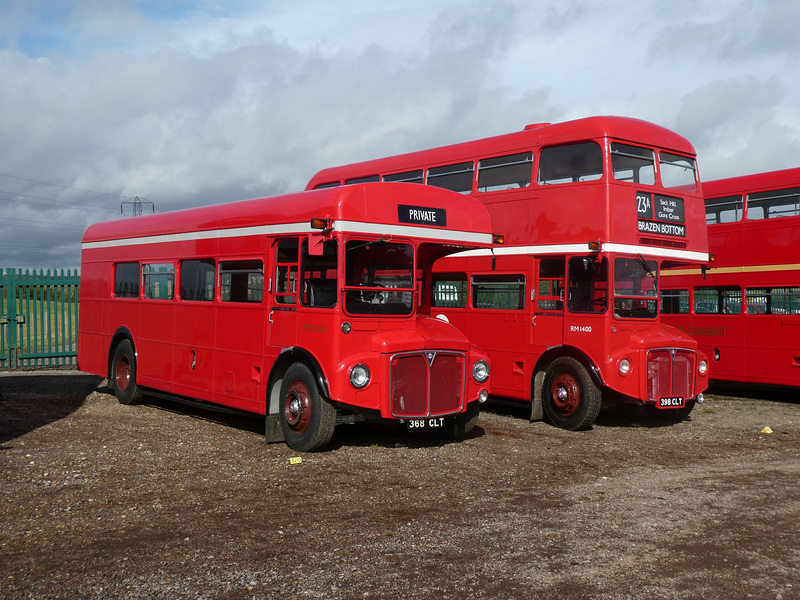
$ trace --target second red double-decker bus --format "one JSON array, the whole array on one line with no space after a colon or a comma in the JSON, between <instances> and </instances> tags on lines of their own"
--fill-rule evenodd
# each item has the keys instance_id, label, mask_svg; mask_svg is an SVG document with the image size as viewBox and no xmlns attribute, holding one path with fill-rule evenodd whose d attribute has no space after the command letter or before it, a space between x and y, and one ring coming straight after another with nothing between
<instances>
[{"instance_id":1,"label":"second red double-decker bus","mask_svg":"<svg viewBox=\"0 0 800 600\"><path fill-rule=\"evenodd\" d=\"M703 184L708 226L709 248L716 260L707 268L685 268L665 272L661 291L663 320L694 336L711 359L712 378L716 380L747 383L800 386L800 207L800 168L708 181Z\"/></svg>"},{"instance_id":2,"label":"second red double-decker bus","mask_svg":"<svg viewBox=\"0 0 800 600\"><path fill-rule=\"evenodd\" d=\"M336 424L371 418L405 420L410 428L437 428L453 439L465 435L478 419L478 403L488 398L489 360L452 325L430 314L431 265L439 258L466 248L489 247L492 240L491 218L480 203L447 191L398 184L357 186L245 201L90 225L83 238L78 358L81 370L107 377L123 404L140 402L142 391L184 400L195 400L266 415L267 441L283 440L299 451L322 450L329 442Z\"/></svg>"},{"instance_id":3,"label":"second red double-decker bus","mask_svg":"<svg viewBox=\"0 0 800 600\"><path fill-rule=\"evenodd\" d=\"M707 361L692 337L661 323L658 310L659 273L663 267L707 262L708 254L705 218L693 147L686 139L664 128L640 120L618 117L593 117L564 123L531 125L515 133L324 170L312 177L308 189L371 181L405 181L446 188L479 199L489 209L495 229L506 235L503 247L454 255L436 264L433 291L433 312L442 314L491 355L493 369L493 398L532 401L531 419L546 418L566 429L585 429L595 421L603 400L640 402L661 416L679 420L688 414L707 386Z\"/></svg>"}]
</instances>

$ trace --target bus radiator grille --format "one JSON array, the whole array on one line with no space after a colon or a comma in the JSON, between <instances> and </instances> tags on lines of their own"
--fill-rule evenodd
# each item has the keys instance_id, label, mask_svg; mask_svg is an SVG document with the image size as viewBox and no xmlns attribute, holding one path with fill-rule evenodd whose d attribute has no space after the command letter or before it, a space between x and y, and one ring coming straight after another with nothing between
<instances>
[{"instance_id":1,"label":"bus radiator grille","mask_svg":"<svg viewBox=\"0 0 800 600\"><path fill-rule=\"evenodd\" d=\"M463 405L464 356L456 353L436 352L414 353L393 356L391 362L391 412L394 417L412 418L451 414L459 411Z\"/></svg>"},{"instance_id":2,"label":"bus radiator grille","mask_svg":"<svg viewBox=\"0 0 800 600\"><path fill-rule=\"evenodd\" d=\"M649 400L656 401L660 398L671 397L682 397L687 400L694 397L694 377L696 357L695 352L677 349L660 349L649 351L647 359L647 391Z\"/></svg>"}]
</instances>

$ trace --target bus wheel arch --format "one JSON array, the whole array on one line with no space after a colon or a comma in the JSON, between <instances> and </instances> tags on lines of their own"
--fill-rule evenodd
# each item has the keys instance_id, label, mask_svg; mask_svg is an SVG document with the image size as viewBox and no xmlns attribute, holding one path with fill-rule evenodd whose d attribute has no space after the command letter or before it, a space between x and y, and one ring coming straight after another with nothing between
<instances>
[{"instance_id":1,"label":"bus wheel arch","mask_svg":"<svg viewBox=\"0 0 800 600\"><path fill-rule=\"evenodd\" d=\"M533 386L533 395L532 420L538 410L540 418L544 417L552 424L561 428L574 431L590 428L598 416L602 401L602 384L596 369L589 360L580 353L565 351L569 349L561 348L562 352L552 352L547 361L541 361L535 371Z\"/></svg>"},{"instance_id":2,"label":"bus wheel arch","mask_svg":"<svg viewBox=\"0 0 800 600\"><path fill-rule=\"evenodd\" d=\"M312 355L303 349L294 347L285 349L277 359L271 371L267 388L265 436L268 443L284 441L295 450L304 451L322 450L329 441L336 423L336 409L329 399L327 384L322 369Z\"/></svg>"},{"instance_id":3,"label":"bus wheel arch","mask_svg":"<svg viewBox=\"0 0 800 600\"><path fill-rule=\"evenodd\" d=\"M137 385L137 364L135 347L129 334L118 332L111 346L114 352L110 353L109 372L109 383L120 403L126 405L133 405L141 403L143 395L141 388Z\"/></svg>"},{"instance_id":4,"label":"bus wheel arch","mask_svg":"<svg viewBox=\"0 0 800 600\"><path fill-rule=\"evenodd\" d=\"M279 419L286 444L295 450L306 452L318 451L326 447L331 440L336 423L336 410L332 403L323 395L311 370L304 362L295 362L286 371L281 381L279 403Z\"/></svg>"}]
</instances>

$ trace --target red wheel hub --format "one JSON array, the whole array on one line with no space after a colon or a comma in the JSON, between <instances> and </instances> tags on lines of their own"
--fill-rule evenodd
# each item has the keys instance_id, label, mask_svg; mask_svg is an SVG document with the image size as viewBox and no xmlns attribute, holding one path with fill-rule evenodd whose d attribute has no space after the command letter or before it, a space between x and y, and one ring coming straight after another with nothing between
<instances>
[{"instance_id":1,"label":"red wheel hub","mask_svg":"<svg viewBox=\"0 0 800 600\"><path fill-rule=\"evenodd\" d=\"M561 373L554 379L551 389L551 394L553 405L559 413L564 416L569 416L575 413L580 405L581 397L581 392L580 387L576 379L571 375L567 373Z\"/></svg>"},{"instance_id":2,"label":"red wheel hub","mask_svg":"<svg viewBox=\"0 0 800 600\"><path fill-rule=\"evenodd\" d=\"M297 434L302 434L308 428L311 416L311 401L309 392L307 388L303 383L298 381L293 383L288 389L284 402L284 415L287 423L292 431Z\"/></svg>"},{"instance_id":3,"label":"red wheel hub","mask_svg":"<svg viewBox=\"0 0 800 600\"><path fill-rule=\"evenodd\" d=\"M119 390L123 392L127 390L130 383L131 375L131 371L130 362L127 355L123 354L117 359L114 372L116 387Z\"/></svg>"}]
</instances>

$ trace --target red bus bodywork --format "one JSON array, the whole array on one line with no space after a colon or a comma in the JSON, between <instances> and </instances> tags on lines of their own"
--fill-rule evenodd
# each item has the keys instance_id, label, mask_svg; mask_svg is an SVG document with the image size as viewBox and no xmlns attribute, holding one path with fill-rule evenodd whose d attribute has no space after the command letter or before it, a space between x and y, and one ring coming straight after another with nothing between
<instances>
[{"instance_id":1,"label":"red bus bodywork","mask_svg":"<svg viewBox=\"0 0 800 600\"><path fill-rule=\"evenodd\" d=\"M709 248L715 260L707 269L687 268L665 272L662 289L662 310L664 321L694 336L711 359L712 379L723 381L796 386L800 385L800 240L800 168L709 181L703 184L708 226Z\"/></svg>"},{"instance_id":2,"label":"red bus bodywork","mask_svg":"<svg viewBox=\"0 0 800 600\"><path fill-rule=\"evenodd\" d=\"M531 125L519 132L319 171L309 182L307 190L366 181L407 181L447 188L479 199L490 211L495 231L505 234L505 245L486 250L462 253L442 260L435 266L433 311L439 311L491 356L493 368L493 398L532 401L532 420L546 415L552 423L570 429L588 428L596 417L602 401L639 401L663 417L684 418L707 387L706 360L692 337L661 323L657 309L658 276L662 267L708 262L705 217L692 144L679 135L651 123L622 117L593 117L564 123Z\"/></svg>"},{"instance_id":3,"label":"red bus bodywork","mask_svg":"<svg viewBox=\"0 0 800 600\"><path fill-rule=\"evenodd\" d=\"M122 402L138 401L140 390L267 415L267 441L284 439L296 450L317 450L327 445L335 424L371 417L403 420L415 427L441 426L458 438L475 423L478 402L488 395L488 360L453 326L430 315L431 266L437 258L468 248L489 247L492 239L490 218L482 205L451 192L398 183L393 185L364 185L237 202L96 224L89 227L82 240L82 279L78 357L81 370L109 377Z\"/></svg>"}]
</instances>

